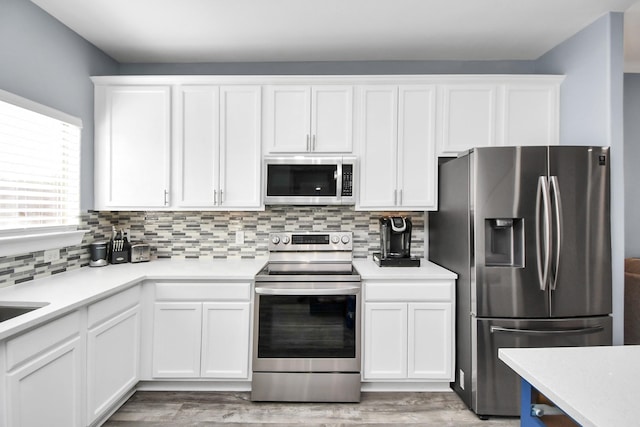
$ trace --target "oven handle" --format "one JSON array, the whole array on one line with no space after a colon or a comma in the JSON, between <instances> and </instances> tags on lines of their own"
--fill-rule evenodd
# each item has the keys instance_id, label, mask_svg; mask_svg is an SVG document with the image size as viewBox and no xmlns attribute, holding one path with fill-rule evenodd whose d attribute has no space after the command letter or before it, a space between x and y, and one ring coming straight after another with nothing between
<instances>
[{"instance_id":1,"label":"oven handle","mask_svg":"<svg viewBox=\"0 0 640 427\"><path fill-rule=\"evenodd\" d=\"M274 295L297 296L309 296L313 295L317 296L332 295L352 295L360 293L360 286L327 286L303 288L294 288L264 285L255 288L255 293L261 295Z\"/></svg>"}]
</instances>

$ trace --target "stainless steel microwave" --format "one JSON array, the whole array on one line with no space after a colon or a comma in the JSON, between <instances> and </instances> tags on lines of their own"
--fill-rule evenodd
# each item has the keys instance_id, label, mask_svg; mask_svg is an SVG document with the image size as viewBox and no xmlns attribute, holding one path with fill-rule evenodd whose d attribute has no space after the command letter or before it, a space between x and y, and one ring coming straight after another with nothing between
<instances>
[{"instance_id":1,"label":"stainless steel microwave","mask_svg":"<svg viewBox=\"0 0 640 427\"><path fill-rule=\"evenodd\" d=\"M355 204L355 192L354 185L356 174L356 157L322 157L300 156L288 156L286 157L264 157L264 190L265 204L320 205L350 205Z\"/></svg>"}]
</instances>

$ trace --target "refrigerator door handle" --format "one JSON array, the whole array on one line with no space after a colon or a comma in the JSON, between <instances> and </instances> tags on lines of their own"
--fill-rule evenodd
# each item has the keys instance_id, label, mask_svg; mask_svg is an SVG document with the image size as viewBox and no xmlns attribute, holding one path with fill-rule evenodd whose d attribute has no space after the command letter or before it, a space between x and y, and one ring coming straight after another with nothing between
<instances>
[{"instance_id":1,"label":"refrigerator door handle","mask_svg":"<svg viewBox=\"0 0 640 427\"><path fill-rule=\"evenodd\" d=\"M553 195L554 214L556 227L555 231L555 261L551 273L551 280L550 289L554 290L556 289L558 274L560 263L560 257L562 245L562 232L563 228L562 219L561 197L558 179L558 176L550 176L550 185Z\"/></svg>"},{"instance_id":2,"label":"refrigerator door handle","mask_svg":"<svg viewBox=\"0 0 640 427\"><path fill-rule=\"evenodd\" d=\"M526 335L537 335L541 336L548 335L580 335L596 333L600 333L605 329L603 325L596 325L596 326L584 328L563 329L547 330L521 329L513 328L508 328L496 326L490 326L490 333L508 333Z\"/></svg>"},{"instance_id":3,"label":"refrigerator door handle","mask_svg":"<svg viewBox=\"0 0 640 427\"><path fill-rule=\"evenodd\" d=\"M540 176L538 180L536 199L536 216L535 220L536 246L536 257L540 290L545 291L548 280L549 266L551 257L550 250L550 216L549 193L546 176ZM542 226L544 244L542 248L540 240L541 224L541 217L540 215L541 207L543 207L544 216Z\"/></svg>"}]
</instances>

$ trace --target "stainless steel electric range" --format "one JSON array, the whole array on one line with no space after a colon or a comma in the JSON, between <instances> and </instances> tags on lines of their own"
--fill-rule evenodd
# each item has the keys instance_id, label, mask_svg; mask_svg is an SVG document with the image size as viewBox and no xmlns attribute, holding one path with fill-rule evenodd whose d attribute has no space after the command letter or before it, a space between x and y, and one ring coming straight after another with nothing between
<instances>
[{"instance_id":1,"label":"stainless steel electric range","mask_svg":"<svg viewBox=\"0 0 640 427\"><path fill-rule=\"evenodd\" d=\"M252 389L251 399L255 401L354 402L360 401L361 331L360 327L361 309L361 278L352 265L352 232L305 232L295 233L283 232L270 234L268 265L255 276L255 298Z\"/></svg>"}]
</instances>

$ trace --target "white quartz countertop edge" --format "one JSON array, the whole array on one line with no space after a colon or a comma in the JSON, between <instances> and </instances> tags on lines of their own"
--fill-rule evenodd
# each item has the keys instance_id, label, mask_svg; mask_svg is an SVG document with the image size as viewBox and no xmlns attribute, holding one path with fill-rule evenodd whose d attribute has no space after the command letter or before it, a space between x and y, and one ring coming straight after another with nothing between
<instances>
[{"instance_id":1,"label":"white quartz countertop edge","mask_svg":"<svg viewBox=\"0 0 640 427\"><path fill-rule=\"evenodd\" d=\"M634 411L639 396L637 382L640 377L640 346L600 346L595 347L525 348L502 348L498 353L500 359L576 421L585 427L640 426L640 419Z\"/></svg>"},{"instance_id":2,"label":"white quartz countertop edge","mask_svg":"<svg viewBox=\"0 0 640 427\"><path fill-rule=\"evenodd\" d=\"M145 280L214 280L253 281L255 275L266 263L266 258L241 260L155 260L144 263L111 265L93 268L87 267L11 286L0 288L0 305L35 306L44 305L43 307L28 313L0 323L0 340L16 334L72 311L78 308L117 293Z\"/></svg>"},{"instance_id":3,"label":"white quartz countertop edge","mask_svg":"<svg viewBox=\"0 0 640 427\"><path fill-rule=\"evenodd\" d=\"M358 258L353 260L353 264L363 280L399 280L426 279L435 280L442 279L449 280L457 278L457 274L427 260L421 258L421 263L420 267L380 267L370 258Z\"/></svg>"}]
</instances>

